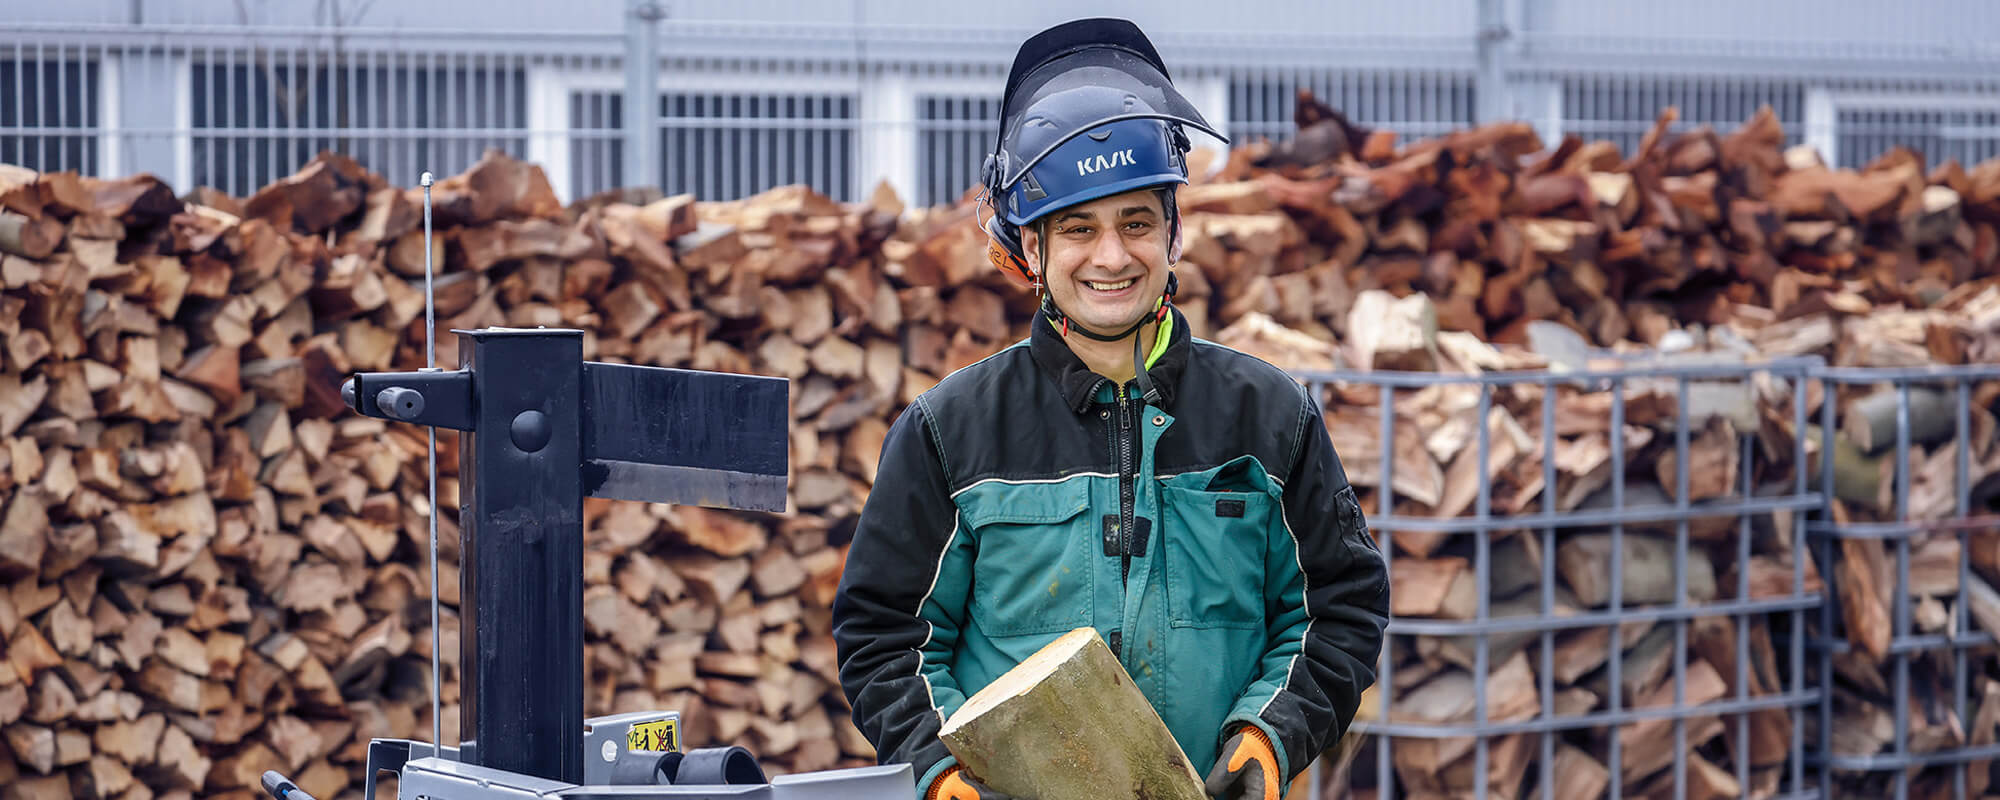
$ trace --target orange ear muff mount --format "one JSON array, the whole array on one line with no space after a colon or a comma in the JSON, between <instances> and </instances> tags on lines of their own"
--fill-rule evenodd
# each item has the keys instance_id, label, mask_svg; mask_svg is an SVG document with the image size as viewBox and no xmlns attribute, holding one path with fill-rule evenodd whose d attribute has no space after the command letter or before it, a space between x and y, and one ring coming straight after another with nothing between
<instances>
[{"instance_id":1,"label":"orange ear muff mount","mask_svg":"<svg viewBox=\"0 0 2000 800\"><path fill-rule=\"evenodd\" d=\"M988 197L982 196L979 204L990 213L981 224L981 229L988 236L987 258L991 266L1026 286L1039 288L1040 284L1025 258L1024 249L1016 227L1007 224L991 208ZM979 216L979 210L975 208L975 221Z\"/></svg>"}]
</instances>

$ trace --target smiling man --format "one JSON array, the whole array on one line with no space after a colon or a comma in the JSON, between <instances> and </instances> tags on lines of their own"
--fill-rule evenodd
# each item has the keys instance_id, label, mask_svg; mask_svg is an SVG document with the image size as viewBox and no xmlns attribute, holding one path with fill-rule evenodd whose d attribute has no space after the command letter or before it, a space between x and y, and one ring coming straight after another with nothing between
<instances>
[{"instance_id":1,"label":"smiling man","mask_svg":"<svg viewBox=\"0 0 2000 800\"><path fill-rule=\"evenodd\" d=\"M1171 301L1182 240L1175 190L1186 182L1187 127L1217 135L1171 84L1155 48L1129 21L1090 18L1056 26L1029 39L1017 54L1004 91L999 145L984 169L993 265L1034 287L1043 301L1028 339L947 377L904 411L885 440L876 480L857 527L833 613L842 681L859 727L885 763L912 763L926 798L996 800L1000 795L958 765L936 736L943 721L974 693L1063 633L1083 625L1097 628L1219 798L1271 800L1351 723L1362 691L1374 681L1389 598L1385 567L1311 395L1285 373L1253 357L1193 337Z\"/></svg>"}]
</instances>

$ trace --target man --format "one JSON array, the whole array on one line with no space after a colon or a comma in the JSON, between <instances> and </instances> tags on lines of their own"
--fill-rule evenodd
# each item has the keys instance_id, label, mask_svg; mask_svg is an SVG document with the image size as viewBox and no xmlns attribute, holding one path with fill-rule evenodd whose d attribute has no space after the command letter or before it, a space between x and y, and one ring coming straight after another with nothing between
<instances>
[{"instance_id":1,"label":"man","mask_svg":"<svg viewBox=\"0 0 2000 800\"><path fill-rule=\"evenodd\" d=\"M1185 126L1215 134L1171 84L1153 46L1129 21L1093 19L1059 25L1030 38L1018 53L1003 96L1001 141L985 170L996 266L1031 282L1044 296L1029 338L944 379L902 413L887 436L875 484L858 523L833 614L842 680L857 725L885 763L912 763L924 797L989 800L1001 796L961 769L936 736L943 721L974 693L1062 633L1085 625L1098 629L1196 767L1208 767L1208 792L1226 798L1273 798L1351 723L1361 693L1373 680L1389 601L1385 568L1313 399L1298 383L1264 361L1190 336L1185 319L1170 304L1182 236L1174 189L1186 181Z\"/></svg>"}]
</instances>

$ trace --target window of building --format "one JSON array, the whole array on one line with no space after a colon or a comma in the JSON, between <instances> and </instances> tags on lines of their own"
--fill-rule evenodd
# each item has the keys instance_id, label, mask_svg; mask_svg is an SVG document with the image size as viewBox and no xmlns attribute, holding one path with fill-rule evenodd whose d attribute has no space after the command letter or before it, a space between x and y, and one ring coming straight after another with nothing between
<instances>
[{"instance_id":1,"label":"window of building","mask_svg":"<svg viewBox=\"0 0 2000 800\"><path fill-rule=\"evenodd\" d=\"M444 177L466 170L489 149L498 148L518 157L526 156L526 83L522 68L479 63L373 63L366 54L334 65L326 57L274 52L257 59L228 62L198 61L192 65L190 161L194 185L209 185L243 197L296 171L323 150L343 153L397 185L413 185L424 170Z\"/></svg>"},{"instance_id":2,"label":"window of building","mask_svg":"<svg viewBox=\"0 0 2000 800\"><path fill-rule=\"evenodd\" d=\"M666 194L692 193L703 200L737 200L781 185L804 184L840 202L853 201L858 129L857 104L852 95L824 93L761 93L709 91L662 93L657 123L660 130L659 187ZM622 104L616 90L584 90L570 93L570 197L579 199L623 184Z\"/></svg>"},{"instance_id":3,"label":"window of building","mask_svg":"<svg viewBox=\"0 0 2000 800\"><path fill-rule=\"evenodd\" d=\"M970 189L978 185L980 169L985 157L991 150L1000 112L999 95L977 96L923 95L917 102L917 204L921 206L954 204Z\"/></svg>"},{"instance_id":4,"label":"window of building","mask_svg":"<svg viewBox=\"0 0 2000 800\"><path fill-rule=\"evenodd\" d=\"M1929 167L1935 167L1952 158L1967 167L2000 155L2000 102L1989 106L1935 107L1930 108L1849 106L1839 108L1834 119L1837 132L1836 166L1859 169L1898 145L1923 155Z\"/></svg>"},{"instance_id":5,"label":"window of building","mask_svg":"<svg viewBox=\"0 0 2000 800\"><path fill-rule=\"evenodd\" d=\"M1289 139L1296 130L1294 117L1299 89L1310 90L1315 99L1337 110L1355 124L1391 130L1408 139L1438 135L1470 125L1474 115L1472 76L1448 73L1346 70L1306 70L1272 71L1252 70L1228 77L1229 129L1233 143L1241 144L1263 139L1278 141Z\"/></svg>"},{"instance_id":6,"label":"window of building","mask_svg":"<svg viewBox=\"0 0 2000 800\"><path fill-rule=\"evenodd\" d=\"M88 175L97 175L100 164L99 137L101 120L100 71L97 62L74 59L29 59L20 51L10 59L0 58L0 162L42 171L76 171Z\"/></svg>"},{"instance_id":7,"label":"window of building","mask_svg":"<svg viewBox=\"0 0 2000 800\"><path fill-rule=\"evenodd\" d=\"M1669 127L1672 132L1685 131L1705 124L1726 135L1754 117L1762 107L1769 105L1784 127L1787 147L1804 139L1804 89L1799 83L1756 80L1725 80L1702 76L1661 76L1595 75L1564 78L1562 82L1562 131L1587 141L1610 140L1626 155L1636 152L1642 139L1664 109L1672 105L1678 112L1678 120Z\"/></svg>"},{"instance_id":8,"label":"window of building","mask_svg":"<svg viewBox=\"0 0 2000 800\"><path fill-rule=\"evenodd\" d=\"M568 198L581 200L600 192L620 187L624 184L623 135L623 97L616 92L589 91L569 93L568 124L571 140L568 147Z\"/></svg>"}]
</instances>

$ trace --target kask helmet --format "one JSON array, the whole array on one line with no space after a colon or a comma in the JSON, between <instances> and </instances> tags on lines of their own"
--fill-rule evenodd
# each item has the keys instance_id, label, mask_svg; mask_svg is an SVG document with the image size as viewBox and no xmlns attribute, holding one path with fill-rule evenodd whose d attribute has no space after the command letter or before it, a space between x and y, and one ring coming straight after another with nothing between
<instances>
[{"instance_id":1,"label":"kask helmet","mask_svg":"<svg viewBox=\"0 0 2000 800\"><path fill-rule=\"evenodd\" d=\"M1001 125L994 151L982 166L983 200L994 209L985 226L993 241L988 255L995 267L1028 284L1038 283L1022 252L1020 229L1056 210L1132 190L1151 187L1171 188L1187 182L1185 155L1190 146L1185 127L1193 127L1227 142L1173 86L1154 46L1132 22L1119 19L1094 18L1068 22L1043 31L1025 42L1015 57L1002 98Z\"/></svg>"}]
</instances>

